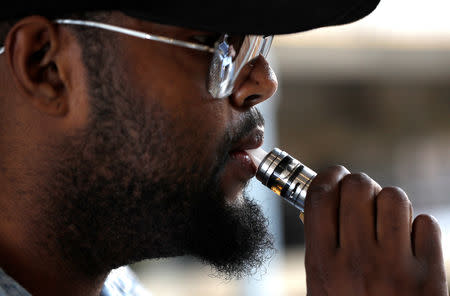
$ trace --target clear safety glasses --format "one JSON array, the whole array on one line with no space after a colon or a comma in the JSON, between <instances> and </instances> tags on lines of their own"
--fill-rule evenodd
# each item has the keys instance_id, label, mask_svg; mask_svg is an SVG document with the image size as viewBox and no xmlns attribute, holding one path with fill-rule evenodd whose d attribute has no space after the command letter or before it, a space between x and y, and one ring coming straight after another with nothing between
<instances>
[{"instance_id":1,"label":"clear safety glasses","mask_svg":"<svg viewBox=\"0 0 450 296\"><path fill-rule=\"evenodd\" d=\"M266 58L272 43L273 36L251 35L242 35L222 34L212 47L208 45L173 39L167 37L155 35L98 22L67 19L58 19L54 21L60 24L85 26L98 28L116 32L144 39L161 42L183 47L212 53L213 57L210 63L207 85L210 93L214 98L225 98L232 94L234 86L245 79L251 69L251 61L261 55ZM0 56L4 51L4 47L0 47Z\"/></svg>"}]
</instances>

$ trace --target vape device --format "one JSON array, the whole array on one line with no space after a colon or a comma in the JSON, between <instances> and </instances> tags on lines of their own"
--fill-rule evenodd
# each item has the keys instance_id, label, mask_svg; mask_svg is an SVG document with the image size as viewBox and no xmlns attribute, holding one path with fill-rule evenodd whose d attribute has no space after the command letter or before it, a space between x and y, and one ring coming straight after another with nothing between
<instances>
[{"instance_id":1,"label":"vape device","mask_svg":"<svg viewBox=\"0 0 450 296\"><path fill-rule=\"evenodd\" d=\"M261 148L248 150L247 151L257 168L256 177L261 183L270 189L289 203L301 211L301 219L304 211L305 199L307 190L312 180L317 174L312 170L285 152L277 148L268 153Z\"/></svg>"}]
</instances>

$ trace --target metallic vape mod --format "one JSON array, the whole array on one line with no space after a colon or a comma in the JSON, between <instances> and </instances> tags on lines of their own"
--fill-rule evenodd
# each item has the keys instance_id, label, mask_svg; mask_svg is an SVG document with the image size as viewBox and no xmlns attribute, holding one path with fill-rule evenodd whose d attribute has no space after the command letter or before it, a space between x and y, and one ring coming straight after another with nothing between
<instances>
[{"instance_id":1,"label":"metallic vape mod","mask_svg":"<svg viewBox=\"0 0 450 296\"><path fill-rule=\"evenodd\" d=\"M259 148L252 150L247 150L248 153L257 167L256 177L259 181L285 200L298 209L303 213L305 201L306 193L312 179L316 176L315 172L285 152L277 148L268 153Z\"/></svg>"}]
</instances>

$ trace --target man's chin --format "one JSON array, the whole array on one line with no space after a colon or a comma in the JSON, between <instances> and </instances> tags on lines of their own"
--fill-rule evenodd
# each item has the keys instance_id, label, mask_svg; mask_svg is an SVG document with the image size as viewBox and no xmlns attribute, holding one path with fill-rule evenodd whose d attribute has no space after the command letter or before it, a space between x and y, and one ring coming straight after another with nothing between
<instances>
[{"instance_id":1,"label":"man's chin","mask_svg":"<svg viewBox=\"0 0 450 296\"><path fill-rule=\"evenodd\" d=\"M254 201L247 198L242 190L232 200L231 203L228 199L224 207L205 209L201 213L202 217L198 216L196 231L190 238L192 255L209 264L215 268L219 276L230 278L240 278L253 273L267 258L271 254L267 251L273 250L272 236L268 233L267 226L268 223L262 212L260 207Z\"/></svg>"}]
</instances>

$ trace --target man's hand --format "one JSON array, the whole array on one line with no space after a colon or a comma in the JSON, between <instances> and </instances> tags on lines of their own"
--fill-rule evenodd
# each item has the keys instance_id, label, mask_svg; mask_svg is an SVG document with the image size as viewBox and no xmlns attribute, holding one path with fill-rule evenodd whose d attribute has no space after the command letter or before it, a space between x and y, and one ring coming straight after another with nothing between
<instances>
[{"instance_id":1,"label":"man's hand","mask_svg":"<svg viewBox=\"0 0 450 296\"><path fill-rule=\"evenodd\" d=\"M427 215L420 215L412 222L412 206L407 196L400 188L382 188L365 174L350 174L344 167L333 167L318 175L309 187L305 209L305 219L307 288L309 296L331 295L335 296L368 295L381 296L422 295L427 296L448 295L446 279L444 268L439 227L435 219Z\"/></svg>"}]
</instances>

